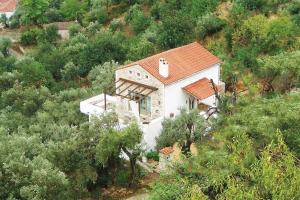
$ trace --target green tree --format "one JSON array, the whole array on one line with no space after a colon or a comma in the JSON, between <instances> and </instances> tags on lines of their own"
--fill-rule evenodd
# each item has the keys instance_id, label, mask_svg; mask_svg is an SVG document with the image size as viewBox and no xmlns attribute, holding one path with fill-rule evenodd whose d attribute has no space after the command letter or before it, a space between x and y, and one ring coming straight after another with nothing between
<instances>
[{"instance_id":1,"label":"green tree","mask_svg":"<svg viewBox=\"0 0 300 200\"><path fill-rule=\"evenodd\" d=\"M100 131L100 138L97 147L96 157L98 161L104 164L108 164L109 160L113 160L115 157L119 157L122 151L128 156L130 163L130 169L131 173L129 182L128 186L135 186L136 182L136 173L137 175L136 164L137 160L141 154L142 150L140 145L142 137L142 132L136 123L134 123L125 128L120 130L116 130L116 126L104 127L102 129L98 128L97 130ZM111 145L104 145L108 143Z\"/></svg>"},{"instance_id":2,"label":"green tree","mask_svg":"<svg viewBox=\"0 0 300 200\"><path fill-rule=\"evenodd\" d=\"M8 19L5 14L1 14L0 19L0 24L3 24L7 29L8 25Z\"/></svg>"},{"instance_id":3,"label":"green tree","mask_svg":"<svg viewBox=\"0 0 300 200\"><path fill-rule=\"evenodd\" d=\"M61 71L62 78L67 81L77 79L75 78L79 77L80 71L78 70L80 70L78 66L77 66L72 62L68 62Z\"/></svg>"},{"instance_id":4,"label":"green tree","mask_svg":"<svg viewBox=\"0 0 300 200\"><path fill-rule=\"evenodd\" d=\"M299 58L300 54L299 50L294 52L284 53L278 55L272 56L266 56L258 59L259 66L259 76L264 79L264 91L266 92L275 90L274 88L282 92L290 91L293 88L297 86L300 80L300 60Z\"/></svg>"},{"instance_id":5,"label":"green tree","mask_svg":"<svg viewBox=\"0 0 300 200\"><path fill-rule=\"evenodd\" d=\"M45 14L46 10L47 11L49 4L50 3L46 0L22 0L20 3L21 14L21 18L24 24L34 24L38 25L46 21Z\"/></svg>"},{"instance_id":6,"label":"green tree","mask_svg":"<svg viewBox=\"0 0 300 200\"><path fill-rule=\"evenodd\" d=\"M167 119L162 123L163 127L161 134L157 139L157 148L161 148L165 146L172 146L175 142L179 142L182 148L182 152L187 155L191 152L190 148L192 143L201 138L201 134L203 134L205 129L204 119L198 115L198 110L193 110L188 112L182 109L180 115L176 116L175 119Z\"/></svg>"},{"instance_id":7,"label":"green tree","mask_svg":"<svg viewBox=\"0 0 300 200\"><path fill-rule=\"evenodd\" d=\"M93 88L99 91L104 91L109 94L113 94L115 91L115 72L116 70L119 66L119 64L114 61L110 61L112 62L106 62L102 65L98 65L93 68L89 73L88 77L91 82L92 82Z\"/></svg>"},{"instance_id":8,"label":"green tree","mask_svg":"<svg viewBox=\"0 0 300 200\"><path fill-rule=\"evenodd\" d=\"M52 83L53 79L50 73L46 70L44 66L38 62L30 58L25 58L17 63L16 65L18 70L22 75L22 82L26 85L33 85L37 86L48 85Z\"/></svg>"},{"instance_id":9,"label":"green tree","mask_svg":"<svg viewBox=\"0 0 300 200\"><path fill-rule=\"evenodd\" d=\"M54 25L49 25L51 26L46 27L44 31L41 35L39 40L40 40L51 43L55 43L60 37L60 35L58 33L58 27Z\"/></svg>"},{"instance_id":10,"label":"green tree","mask_svg":"<svg viewBox=\"0 0 300 200\"><path fill-rule=\"evenodd\" d=\"M219 31L225 26L225 22L215 16L211 14L209 14L199 18L199 20L197 22L196 32L198 36L199 34L200 39L204 39L205 37L213 34L218 32Z\"/></svg>"},{"instance_id":11,"label":"green tree","mask_svg":"<svg viewBox=\"0 0 300 200\"><path fill-rule=\"evenodd\" d=\"M72 20L78 20L80 21L83 16L87 11L87 3L86 1L74 0L65 0L62 4L60 10L61 14L67 19Z\"/></svg>"},{"instance_id":12,"label":"green tree","mask_svg":"<svg viewBox=\"0 0 300 200\"><path fill-rule=\"evenodd\" d=\"M12 44L10 39L8 38L0 38L0 51L3 55L5 57L9 56L9 48L10 48Z\"/></svg>"},{"instance_id":13,"label":"green tree","mask_svg":"<svg viewBox=\"0 0 300 200\"><path fill-rule=\"evenodd\" d=\"M174 16L170 16L163 18L162 23L159 28L158 33L158 38L159 46L160 46L165 49L174 48L187 43L191 41L192 40L193 32L193 25L190 19L186 16L182 14L177 14Z\"/></svg>"},{"instance_id":14,"label":"green tree","mask_svg":"<svg viewBox=\"0 0 300 200\"><path fill-rule=\"evenodd\" d=\"M188 8L190 8L190 11L192 15L195 19L201 16L203 16L209 13L211 13L215 11L217 7L220 2L219 0L212 0L208 1L204 0L192 0Z\"/></svg>"}]
</instances>

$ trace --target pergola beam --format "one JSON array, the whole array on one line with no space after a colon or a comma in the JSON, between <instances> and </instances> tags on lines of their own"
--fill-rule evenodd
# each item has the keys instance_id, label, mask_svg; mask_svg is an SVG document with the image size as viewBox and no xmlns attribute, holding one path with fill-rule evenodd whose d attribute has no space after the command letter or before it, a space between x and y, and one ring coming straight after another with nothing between
<instances>
[{"instance_id":1,"label":"pergola beam","mask_svg":"<svg viewBox=\"0 0 300 200\"><path fill-rule=\"evenodd\" d=\"M141 97L137 100L135 101L139 101L145 98L145 96L147 96L151 94L153 92L157 90L158 90L158 88L150 86L140 83L131 80L123 79L125 78L120 78L116 83L120 81L122 81L121 85L120 85L116 88L116 95L132 100L131 96L129 95L132 93L125 94L127 95L123 94L122 93L127 90L134 85L135 87L130 92L136 93L135 94L140 96ZM117 92L117 90L121 88L125 83L126 83L130 84L122 90L123 91ZM150 91L145 94L143 94L144 91L148 90ZM138 89L141 88L141 91L138 92L137 89Z\"/></svg>"},{"instance_id":2,"label":"pergola beam","mask_svg":"<svg viewBox=\"0 0 300 200\"><path fill-rule=\"evenodd\" d=\"M120 94L127 90L129 88L133 85L135 84L132 83L130 84L124 89L120 92L118 93Z\"/></svg>"},{"instance_id":3,"label":"pergola beam","mask_svg":"<svg viewBox=\"0 0 300 200\"><path fill-rule=\"evenodd\" d=\"M142 86L142 87L150 89L156 91L154 90L158 90L158 88L151 86L150 86L140 83L130 80L122 78L118 79L126 82L131 83Z\"/></svg>"},{"instance_id":4,"label":"pergola beam","mask_svg":"<svg viewBox=\"0 0 300 200\"><path fill-rule=\"evenodd\" d=\"M123 82L115 89L117 90L127 82ZM120 79L116 82L117 84L120 80Z\"/></svg>"}]
</instances>

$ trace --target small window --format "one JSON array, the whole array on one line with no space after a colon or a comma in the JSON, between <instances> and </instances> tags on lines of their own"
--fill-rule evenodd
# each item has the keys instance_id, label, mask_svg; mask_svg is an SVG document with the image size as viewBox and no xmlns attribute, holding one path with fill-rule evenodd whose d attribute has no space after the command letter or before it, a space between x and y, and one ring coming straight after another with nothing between
<instances>
[{"instance_id":1,"label":"small window","mask_svg":"<svg viewBox=\"0 0 300 200\"><path fill-rule=\"evenodd\" d=\"M149 79L149 76L147 75L144 76L146 77L144 78Z\"/></svg>"},{"instance_id":2,"label":"small window","mask_svg":"<svg viewBox=\"0 0 300 200\"><path fill-rule=\"evenodd\" d=\"M142 75L138 72L137 71L137 76L140 77Z\"/></svg>"},{"instance_id":3,"label":"small window","mask_svg":"<svg viewBox=\"0 0 300 200\"><path fill-rule=\"evenodd\" d=\"M129 70L129 74L132 74L133 73L132 70Z\"/></svg>"}]
</instances>

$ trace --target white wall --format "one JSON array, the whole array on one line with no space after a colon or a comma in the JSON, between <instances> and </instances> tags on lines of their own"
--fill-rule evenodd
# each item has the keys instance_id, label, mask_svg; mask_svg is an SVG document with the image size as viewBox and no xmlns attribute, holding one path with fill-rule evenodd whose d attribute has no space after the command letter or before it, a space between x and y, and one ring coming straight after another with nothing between
<instances>
[{"instance_id":1,"label":"white wall","mask_svg":"<svg viewBox=\"0 0 300 200\"><path fill-rule=\"evenodd\" d=\"M220 80L220 66L221 65L217 64L211 67L201 71L186 78L178 81L169 85L165 86L165 93L164 91L165 97L164 95L165 109L164 116L168 118L172 112L176 115L180 113L180 108L188 106L189 105L185 103L187 99L188 101L189 95L185 93L182 89L184 87L200 79L204 78L213 79L213 81L217 84L219 84ZM212 106L214 102L214 98L208 98L203 101L208 104Z\"/></svg>"},{"instance_id":2,"label":"white wall","mask_svg":"<svg viewBox=\"0 0 300 200\"><path fill-rule=\"evenodd\" d=\"M8 19L15 13L13 12L0 12L0 15L5 14Z\"/></svg>"},{"instance_id":3,"label":"white wall","mask_svg":"<svg viewBox=\"0 0 300 200\"><path fill-rule=\"evenodd\" d=\"M142 125L142 129L144 134L143 141L146 145L146 148L154 150L156 145L156 141L155 138L159 136L161 132L162 128L163 117L161 117L153 120L148 124L144 124Z\"/></svg>"}]
</instances>

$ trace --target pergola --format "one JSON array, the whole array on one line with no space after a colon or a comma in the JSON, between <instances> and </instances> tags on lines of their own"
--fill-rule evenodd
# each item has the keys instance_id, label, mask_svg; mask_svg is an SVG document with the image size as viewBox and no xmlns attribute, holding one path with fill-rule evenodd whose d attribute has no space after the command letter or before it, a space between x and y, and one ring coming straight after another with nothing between
<instances>
[{"instance_id":1,"label":"pergola","mask_svg":"<svg viewBox=\"0 0 300 200\"><path fill-rule=\"evenodd\" d=\"M125 98L139 102L140 101L144 98L148 96L153 92L157 90L158 90L158 88L144 84L140 83L130 80L122 78L119 78L116 82L117 87L116 88L116 95Z\"/></svg>"}]
</instances>

